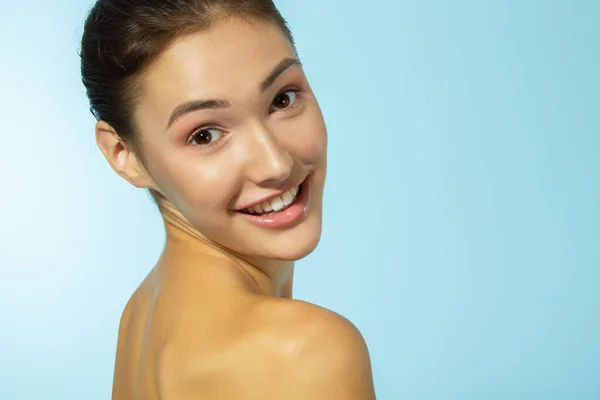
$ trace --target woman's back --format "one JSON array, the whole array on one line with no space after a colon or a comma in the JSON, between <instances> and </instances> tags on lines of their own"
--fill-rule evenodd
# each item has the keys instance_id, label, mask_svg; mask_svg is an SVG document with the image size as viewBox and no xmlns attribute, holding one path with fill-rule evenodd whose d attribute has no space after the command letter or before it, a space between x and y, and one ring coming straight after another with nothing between
<instances>
[{"instance_id":1,"label":"woman's back","mask_svg":"<svg viewBox=\"0 0 600 400\"><path fill-rule=\"evenodd\" d=\"M168 378L170 368L176 367L178 372L183 365L169 365L175 348L182 346L187 354L195 354L194 367L216 370L219 356L234 343L245 321L251 296L227 287L225 274L214 266L220 266L218 260L200 260L200 265L196 258L193 264L175 261L159 263L145 279L132 296L124 310L120 324L116 361L113 398L118 399L130 399L134 398L149 399L160 398L158 394L164 390L162 385Z\"/></svg>"},{"instance_id":2,"label":"woman's back","mask_svg":"<svg viewBox=\"0 0 600 400\"><path fill-rule=\"evenodd\" d=\"M374 399L368 352L363 338L353 325L342 317L323 308L301 301L265 296L254 293L241 271L221 260L205 260L213 263L200 265L157 266L135 292L124 311L120 326L113 393L113 400L196 399L198 395L208 399L345 399Z\"/></svg>"}]
</instances>

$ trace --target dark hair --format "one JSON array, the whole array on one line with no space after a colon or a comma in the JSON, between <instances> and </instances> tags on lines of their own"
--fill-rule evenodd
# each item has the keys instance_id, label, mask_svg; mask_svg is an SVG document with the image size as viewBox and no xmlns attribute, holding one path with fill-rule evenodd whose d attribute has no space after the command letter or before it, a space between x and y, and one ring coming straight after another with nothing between
<instances>
[{"instance_id":1,"label":"dark hair","mask_svg":"<svg viewBox=\"0 0 600 400\"><path fill-rule=\"evenodd\" d=\"M156 56L178 36L208 29L219 20L233 16L242 18L248 21L263 21L273 23L281 29L295 49L294 40L286 22L277 9L272 0L98 0L90 11L85 23L80 52L82 81L86 89L91 111L95 118L107 122L117 133L122 140L140 153L138 136L132 116L135 105L140 94L140 83L144 70Z\"/></svg>"},{"instance_id":2,"label":"dark hair","mask_svg":"<svg viewBox=\"0 0 600 400\"><path fill-rule=\"evenodd\" d=\"M270 22L280 28L296 52L294 40L287 23L281 15L272 0L97 0L87 16L82 37L80 56L82 80L90 103L90 110L96 119L106 121L124 142L134 151L142 164L147 166L133 118L133 111L141 92L140 88L144 70L173 40L180 36L208 29L220 20L230 17L238 17L250 22ZM150 194L163 214L167 212L162 194L150 189Z\"/></svg>"}]
</instances>

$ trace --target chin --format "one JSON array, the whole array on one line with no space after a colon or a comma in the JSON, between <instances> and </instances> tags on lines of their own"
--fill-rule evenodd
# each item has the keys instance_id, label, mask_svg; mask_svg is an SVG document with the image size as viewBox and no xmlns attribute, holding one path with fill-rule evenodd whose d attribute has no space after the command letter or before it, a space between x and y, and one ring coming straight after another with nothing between
<instances>
[{"instance_id":1,"label":"chin","mask_svg":"<svg viewBox=\"0 0 600 400\"><path fill-rule=\"evenodd\" d=\"M314 251L320 240L322 227L322 185L313 180L309 178L300 184L297 191L293 190L289 192L288 203L282 203L283 209L274 212L270 210L261 213L262 207L250 214L245 210L236 213L235 218L238 229L234 229L235 235L242 240L232 241L232 236L226 238L231 246L226 246L240 254L258 258L291 261L299 260L307 256Z\"/></svg>"},{"instance_id":2,"label":"chin","mask_svg":"<svg viewBox=\"0 0 600 400\"><path fill-rule=\"evenodd\" d=\"M298 261L310 255L316 248L320 240L320 230L319 233L310 237L306 237L301 240L295 240L281 245L276 252L273 252L269 258L286 261Z\"/></svg>"},{"instance_id":3,"label":"chin","mask_svg":"<svg viewBox=\"0 0 600 400\"><path fill-rule=\"evenodd\" d=\"M321 236L321 224L320 217L313 216L291 230L280 232L274 235L270 234L263 236L258 234L253 237L253 243L246 243L246 249L240 252L253 257L287 261L296 261L302 259L312 253L319 243Z\"/></svg>"}]
</instances>

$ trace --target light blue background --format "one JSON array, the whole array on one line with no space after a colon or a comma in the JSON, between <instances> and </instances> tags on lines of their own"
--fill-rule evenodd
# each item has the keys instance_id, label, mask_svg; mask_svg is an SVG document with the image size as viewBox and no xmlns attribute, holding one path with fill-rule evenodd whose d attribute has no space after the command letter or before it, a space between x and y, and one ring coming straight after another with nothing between
<instances>
[{"instance_id":1,"label":"light blue background","mask_svg":"<svg viewBox=\"0 0 600 400\"><path fill-rule=\"evenodd\" d=\"M320 248L297 267L296 296L343 313L362 330L371 350L378 399L600 399L600 131L600 1L475 1L459 0L367 1L279 0L278 5L294 31L305 67L323 107L330 133L330 163L326 194L324 235ZM125 301L156 260L164 238L159 217L147 195L131 187L112 172L94 145L93 122L79 77L78 43L89 1L66 0L17 2L1 0L0 33L0 219L0 399L109 399L118 320Z\"/></svg>"}]
</instances>

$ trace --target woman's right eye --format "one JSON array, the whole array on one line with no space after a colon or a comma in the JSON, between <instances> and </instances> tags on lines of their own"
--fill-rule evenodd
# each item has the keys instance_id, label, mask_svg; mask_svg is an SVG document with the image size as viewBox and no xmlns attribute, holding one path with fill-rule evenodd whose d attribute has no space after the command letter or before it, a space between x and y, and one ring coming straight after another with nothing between
<instances>
[{"instance_id":1,"label":"woman's right eye","mask_svg":"<svg viewBox=\"0 0 600 400\"><path fill-rule=\"evenodd\" d=\"M195 132L190 139L190 143L199 146L206 146L211 144L217 141L223 136L222 132L215 128L204 128Z\"/></svg>"}]
</instances>

